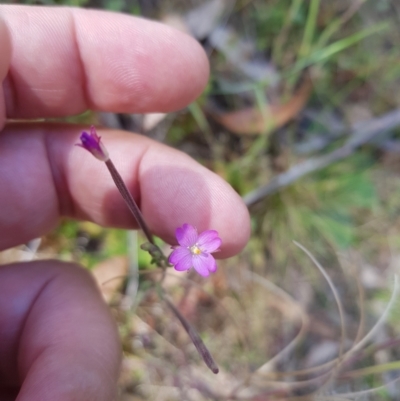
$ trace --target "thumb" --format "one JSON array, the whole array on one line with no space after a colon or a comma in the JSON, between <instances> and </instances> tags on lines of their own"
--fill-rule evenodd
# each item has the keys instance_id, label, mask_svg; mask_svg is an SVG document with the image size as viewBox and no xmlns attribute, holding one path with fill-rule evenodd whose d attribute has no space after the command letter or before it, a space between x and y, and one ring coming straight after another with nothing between
<instances>
[{"instance_id":1,"label":"thumb","mask_svg":"<svg viewBox=\"0 0 400 401\"><path fill-rule=\"evenodd\" d=\"M0 132L3 128L5 123L6 115L5 99L3 87L2 83L6 76L9 69L10 64L11 60L11 42L7 26L3 20L0 15Z\"/></svg>"}]
</instances>

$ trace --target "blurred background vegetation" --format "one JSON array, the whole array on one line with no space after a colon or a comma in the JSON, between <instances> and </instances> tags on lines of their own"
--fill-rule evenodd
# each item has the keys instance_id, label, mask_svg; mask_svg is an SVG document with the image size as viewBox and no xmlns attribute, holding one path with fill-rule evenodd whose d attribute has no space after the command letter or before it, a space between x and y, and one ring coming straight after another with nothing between
<instances>
[{"instance_id":1,"label":"blurred background vegetation","mask_svg":"<svg viewBox=\"0 0 400 401\"><path fill-rule=\"evenodd\" d=\"M7 258L34 252L34 257L55 257L78 261L93 270L120 324L125 356L121 380L121 400L350 400L398 400L400 392L400 319L395 276L400 264L400 1L390 0L26 0L24 4L64 5L106 9L160 20L196 37L203 45L211 64L211 78L205 93L186 109L171 114L127 115L85 113L68 119L135 131L183 150L227 180L243 197L251 212L253 235L243 254L220 263L219 271L208 281L191 275L168 274L163 285L183 315L198 330L221 369L216 377L204 367L185 332L154 291L154 273L148 255L136 249L136 234L102 228L86 222L65 221L50 235L18 249L7 251ZM294 240L306 248L313 257L295 245ZM312 257L322 265L320 271Z\"/></svg>"}]
</instances>

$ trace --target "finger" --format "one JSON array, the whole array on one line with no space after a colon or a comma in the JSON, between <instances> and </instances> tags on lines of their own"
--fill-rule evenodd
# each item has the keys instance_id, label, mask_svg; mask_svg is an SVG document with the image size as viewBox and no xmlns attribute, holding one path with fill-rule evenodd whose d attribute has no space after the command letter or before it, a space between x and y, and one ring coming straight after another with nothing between
<instances>
[{"instance_id":1,"label":"finger","mask_svg":"<svg viewBox=\"0 0 400 401\"><path fill-rule=\"evenodd\" d=\"M30 263L19 263L0 267L0 375L1 379L0 391L7 386L8 391L21 387L17 401L92 400L110 401L114 398L121 354L116 326L91 277L86 271L73 265L55 261L42 261Z\"/></svg>"},{"instance_id":2,"label":"finger","mask_svg":"<svg viewBox=\"0 0 400 401\"><path fill-rule=\"evenodd\" d=\"M117 112L134 112L169 111L182 108L198 96L204 87L208 77L208 61L200 45L189 36L159 23L117 13L71 8L57 8L2 5L0 9L0 14L7 23L12 46L12 57L8 75L4 83L5 100L8 118L56 117L80 113L89 108Z\"/></svg>"},{"instance_id":3,"label":"finger","mask_svg":"<svg viewBox=\"0 0 400 401\"><path fill-rule=\"evenodd\" d=\"M35 125L11 125L6 127L0 137L0 159L6 168L0 169L0 248L6 248L43 234L53 228L61 215L90 220L102 225L128 228L135 226L135 222L114 185L105 166L86 151L73 145L77 140L80 131L76 126L39 124ZM135 135L120 131L98 131L114 162L138 203L150 228L154 233L170 243L176 243L174 230L185 222L196 226L199 230L214 229L218 231L223 242L219 256L224 257L237 253L242 249L249 237L249 218L247 209L235 191L224 180L183 153L139 135Z\"/></svg>"}]
</instances>

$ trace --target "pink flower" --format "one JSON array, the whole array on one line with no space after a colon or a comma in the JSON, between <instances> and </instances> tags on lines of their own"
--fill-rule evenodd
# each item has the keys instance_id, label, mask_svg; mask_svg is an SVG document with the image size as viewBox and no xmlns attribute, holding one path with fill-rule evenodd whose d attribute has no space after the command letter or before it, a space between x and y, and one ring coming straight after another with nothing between
<instances>
[{"instance_id":1,"label":"pink flower","mask_svg":"<svg viewBox=\"0 0 400 401\"><path fill-rule=\"evenodd\" d=\"M110 159L107 151L101 141L101 137L98 136L94 126L91 126L90 130L90 134L86 132L82 132L80 137L81 143L76 145L89 151L94 156L98 159L104 162Z\"/></svg>"},{"instance_id":2,"label":"pink flower","mask_svg":"<svg viewBox=\"0 0 400 401\"><path fill-rule=\"evenodd\" d=\"M183 224L183 226L176 229L176 236L179 246L173 247L174 250L169 257L169 263L172 264L177 271L185 271L193 267L201 275L205 277L209 275L211 272L215 272L217 268L216 262L211 253L217 251L222 242L216 230L206 230L199 235L196 228L189 224Z\"/></svg>"}]
</instances>

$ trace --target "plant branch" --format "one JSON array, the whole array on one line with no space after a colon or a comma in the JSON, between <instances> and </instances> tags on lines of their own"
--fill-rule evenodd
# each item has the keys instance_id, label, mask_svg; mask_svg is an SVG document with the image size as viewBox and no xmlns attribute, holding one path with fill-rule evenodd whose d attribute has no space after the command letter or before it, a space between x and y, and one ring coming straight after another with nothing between
<instances>
[{"instance_id":1,"label":"plant branch","mask_svg":"<svg viewBox=\"0 0 400 401\"><path fill-rule=\"evenodd\" d=\"M299 179L306 175L324 168L338 161L346 158L353 154L359 147L368 142L374 137L388 130L400 125L400 108L380 117L369 120L354 132L343 146L326 155L310 158L294 166L287 171L274 177L268 184L253 191L244 196L243 199L247 206L253 205L264 198L277 192L281 189L288 186Z\"/></svg>"}]
</instances>

